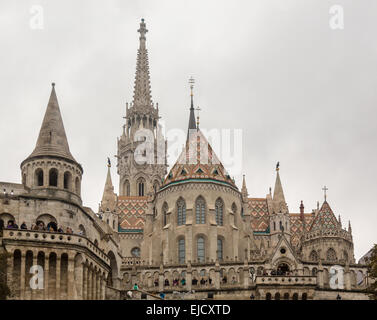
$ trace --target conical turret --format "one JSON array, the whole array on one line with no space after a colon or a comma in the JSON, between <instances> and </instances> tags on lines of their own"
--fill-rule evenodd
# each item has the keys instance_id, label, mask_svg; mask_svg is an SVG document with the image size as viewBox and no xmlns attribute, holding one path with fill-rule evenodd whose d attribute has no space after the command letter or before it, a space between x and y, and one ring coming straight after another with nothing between
<instances>
[{"instance_id":1,"label":"conical turret","mask_svg":"<svg viewBox=\"0 0 377 320\"><path fill-rule=\"evenodd\" d=\"M55 84L52 82L52 88L49 100L43 121L41 127L35 148L31 155L27 159L46 156L55 156L64 158L70 161L76 162L70 151L66 134L55 90Z\"/></svg>"},{"instance_id":2,"label":"conical turret","mask_svg":"<svg viewBox=\"0 0 377 320\"><path fill-rule=\"evenodd\" d=\"M244 199L247 199L248 195L248 191L246 186L245 175L243 175L243 179L241 192Z\"/></svg>"},{"instance_id":3,"label":"conical turret","mask_svg":"<svg viewBox=\"0 0 377 320\"><path fill-rule=\"evenodd\" d=\"M109 158L108 160L108 167L107 176L105 184L104 190L100 207L100 211L114 211L116 207L117 201L117 197L115 193L114 192L114 187L112 183L111 174L110 167L111 169L111 164Z\"/></svg>"}]
</instances>

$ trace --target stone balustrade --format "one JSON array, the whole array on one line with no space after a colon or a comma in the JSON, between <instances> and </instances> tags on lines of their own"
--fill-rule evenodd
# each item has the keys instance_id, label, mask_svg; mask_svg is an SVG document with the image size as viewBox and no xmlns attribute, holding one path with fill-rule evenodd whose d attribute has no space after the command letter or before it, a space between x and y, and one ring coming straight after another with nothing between
<instances>
[{"instance_id":1,"label":"stone balustrade","mask_svg":"<svg viewBox=\"0 0 377 320\"><path fill-rule=\"evenodd\" d=\"M105 262L109 265L110 264L110 260L104 252L100 249L92 242L84 236L75 234L60 233L44 231L25 230L3 229L3 241L9 240L20 241L26 241L56 243L70 245L80 246L88 250Z\"/></svg>"},{"instance_id":2,"label":"stone balustrade","mask_svg":"<svg viewBox=\"0 0 377 320\"><path fill-rule=\"evenodd\" d=\"M299 286L306 285L314 285L314 287L317 283L317 277L315 276L257 276L255 280L257 286L258 285L284 285L292 286L301 285Z\"/></svg>"}]
</instances>

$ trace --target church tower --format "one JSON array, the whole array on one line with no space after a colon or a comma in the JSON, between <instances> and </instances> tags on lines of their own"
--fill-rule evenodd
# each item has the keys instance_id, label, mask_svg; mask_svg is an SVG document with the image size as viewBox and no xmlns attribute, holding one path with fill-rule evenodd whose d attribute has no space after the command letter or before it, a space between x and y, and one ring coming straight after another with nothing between
<instances>
[{"instance_id":1,"label":"church tower","mask_svg":"<svg viewBox=\"0 0 377 320\"><path fill-rule=\"evenodd\" d=\"M81 183L83 171L82 166L75 160L70 151L68 142L55 90L55 84L52 82L52 88L49 100L45 114L34 151L21 163L22 179L23 185L36 195L41 196L51 196L60 198L80 204L82 203L81 196Z\"/></svg>"},{"instance_id":2,"label":"church tower","mask_svg":"<svg viewBox=\"0 0 377 320\"><path fill-rule=\"evenodd\" d=\"M166 173L167 164L166 161L166 142L162 134L162 130L159 121L159 113L158 104L155 105L152 100L149 71L148 54L146 47L146 34L148 31L142 18L139 30L140 36L139 38L140 42L137 57L136 73L135 77L133 101L130 105L126 104L126 122L123 128L123 132L118 141L117 166L120 177L119 196L146 196L150 193L158 190Z\"/></svg>"},{"instance_id":3,"label":"church tower","mask_svg":"<svg viewBox=\"0 0 377 320\"><path fill-rule=\"evenodd\" d=\"M279 169L279 162L276 167L276 178L273 197L272 200L272 208L270 208L270 230L271 236L272 246L276 245L279 239L279 235L283 233L289 242L290 241L291 229L290 223L290 219L288 207L286 203L282 185L280 178Z\"/></svg>"}]
</instances>

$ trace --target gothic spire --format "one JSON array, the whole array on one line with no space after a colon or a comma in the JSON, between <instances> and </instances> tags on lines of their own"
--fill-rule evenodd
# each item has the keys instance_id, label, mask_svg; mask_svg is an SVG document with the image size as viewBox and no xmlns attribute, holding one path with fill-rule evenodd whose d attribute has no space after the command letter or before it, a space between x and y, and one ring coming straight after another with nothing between
<instances>
[{"instance_id":1,"label":"gothic spire","mask_svg":"<svg viewBox=\"0 0 377 320\"><path fill-rule=\"evenodd\" d=\"M107 176L105 184L104 190L100 207L102 211L112 211L115 209L116 205L116 200L117 198L115 193L114 192L114 188L112 183L111 174L110 167L111 169L111 164L109 158L108 159L108 167Z\"/></svg>"},{"instance_id":2,"label":"gothic spire","mask_svg":"<svg viewBox=\"0 0 377 320\"><path fill-rule=\"evenodd\" d=\"M69 147L60 110L55 90L55 83L52 83L52 88L49 100L35 148L31 155L26 159L43 156L55 156L64 158L76 162L71 153Z\"/></svg>"},{"instance_id":3,"label":"gothic spire","mask_svg":"<svg viewBox=\"0 0 377 320\"><path fill-rule=\"evenodd\" d=\"M141 19L140 27L137 31L141 34L139 38L140 42L137 57L137 62L135 80L134 88L133 107L139 107L152 106L150 79L149 71L148 52L146 48L146 36L145 36L148 31L145 24L144 19Z\"/></svg>"},{"instance_id":4,"label":"gothic spire","mask_svg":"<svg viewBox=\"0 0 377 320\"><path fill-rule=\"evenodd\" d=\"M279 161L276 167L276 172L277 172L275 185L273 199L273 206L275 213L281 212L285 213L289 211L288 210L286 203L282 186L279 173Z\"/></svg>"},{"instance_id":5,"label":"gothic spire","mask_svg":"<svg viewBox=\"0 0 377 320\"><path fill-rule=\"evenodd\" d=\"M192 76L189 80L190 87L191 93L190 92L191 99L191 103L189 121L188 130L187 139L189 138L189 134L190 130L194 130L197 129L195 118L194 108L193 95L193 89L195 80L194 80Z\"/></svg>"},{"instance_id":6,"label":"gothic spire","mask_svg":"<svg viewBox=\"0 0 377 320\"><path fill-rule=\"evenodd\" d=\"M243 179L241 192L244 199L247 199L248 195L248 193L245 180L245 175L243 175Z\"/></svg>"}]
</instances>

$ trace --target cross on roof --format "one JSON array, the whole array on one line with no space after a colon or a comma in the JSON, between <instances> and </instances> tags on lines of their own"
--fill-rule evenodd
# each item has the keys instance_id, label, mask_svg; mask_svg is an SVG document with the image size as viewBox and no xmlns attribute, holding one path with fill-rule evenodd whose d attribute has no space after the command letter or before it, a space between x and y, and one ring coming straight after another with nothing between
<instances>
[{"instance_id":1,"label":"cross on roof","mask_svg":"<svg viewBox=\"0 0 377 320\"><path fill-rule=\"evenodd\" d=\"M324 201L325 199L325 202L327 197L326 192L328 189L325 185L322 189L324 192Z\"/></svg>"}]
</instances>

